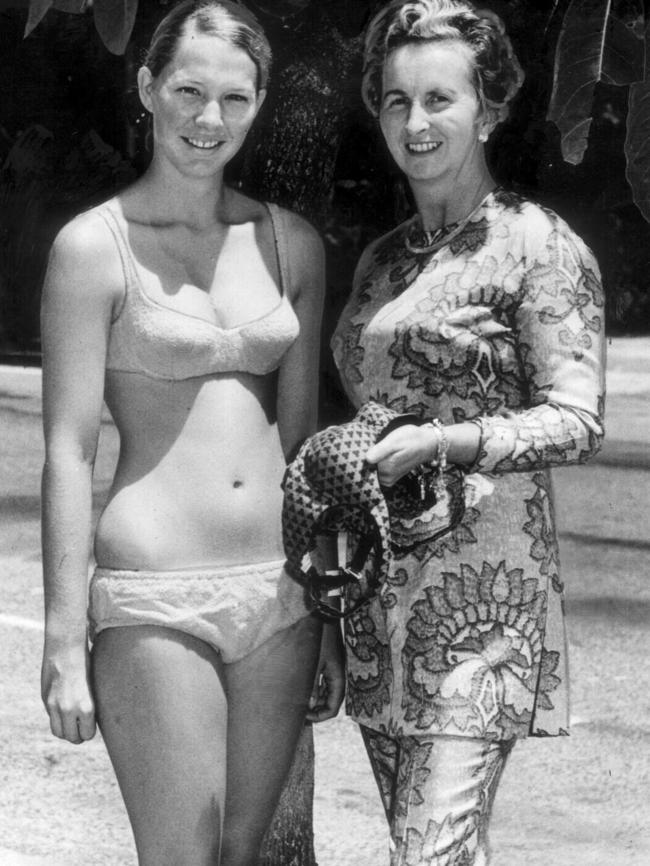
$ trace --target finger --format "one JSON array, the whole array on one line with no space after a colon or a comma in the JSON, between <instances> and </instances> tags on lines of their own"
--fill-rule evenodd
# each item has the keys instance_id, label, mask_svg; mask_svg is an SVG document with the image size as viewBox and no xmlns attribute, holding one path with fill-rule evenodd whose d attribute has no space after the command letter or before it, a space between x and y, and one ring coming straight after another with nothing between
<instances>
[{"instance_id":1,"label":"finger","mask_svg":"<svg viewBox=\"0 0 650 866\"><path fill-rule=\"evenodd\" d=\"M311 722L319 722L319 710L314 706L308 710L305 716L306 721Z\"/></svg>"},{"instance_id":2,"label":"finger","mask_svg":"<svg viewBox=\"0 0 650 866\"><path fill-rule=\"evenodd\" d=\"M333 695L328 694L325 700L307 713L307 720L316 723L322 722L330 719L336 717L339 711L341 702L333 699Z\"/></svg>"},{"instance_id":3,"label":"finger","mask_svg":"<svg viewBox=\"0 0 650 866\"><path fill-rule=\"evenodd\" d=\"M78 744L83 741L80 731L80 715L85 715L77 709L72 709L64 710L59 707L50 715L52 732L57 736L74 744ZM84 724L84 731L86 728L86 724Z\"/></svg>"},{"instance_id":4,"label":"finger","mask_svg":"<svg viewBox=\"0 0 650 866\"><path fill-rule=\"evenodd\" d=\"M54 736L61 739L65 738L63 730L63 724L60 716L57 711L48 709L49 718L51 731Z\"/></svg>"},{"instance_id":5,"label":"finger","mask_svg":"<svg viewBox=\"0 0 650 866\"><path fill-rule=\"evenodd\" d=\"M79 733L77 717L69 717L64 719L63 726L63 735L66 740L75 745L80 744L82 741Z\"/></svg>"},{"instance_id":6,"label":"finger","mask_svg":"<svg viewBox=\"0 0 650 866\"><path fill-rule=\"evenodd\" d=\"M324 686L320 698L311 709L307 717L308 720L316 723L333 718L337 716L344 699L345 693L345 678L338 675L325 679Z\"/></svg>"},{"instance_id":7,"label":"finger","mask_svg":"<svg viewBox=\"0 0 650 866\"><path fill-rule=\"evenodd\" d=\"M389 440L382 440L382 441L373 445L366 453L365 458L368 463L375 465L393 454L394 449L390 444Z\"/></svg>"},{"instance_id":8,"label":"finger","mask_svg":"<svg viewBox=\"0 0 650 866\"><path fill-rule=\"evenodd\" d=\"M396 456L392 454L380 459L375 465L380 483L384 485L393 483L400 477L401 473L398 465L396 465Z\"/></svg>"},{"instance_id":9,"label":"finger","mask_svg":"<svg viewBox=\"0 0 650 866\"><path fill-rule=\"evenodd\" d=\"M399 476L394 470L390 469L385 469L378 466L378 476L381 487L391 487L398 480Z\"/></svg>"},{"instance_id":10,"label":"finger","mask_svg":"<svg viewBox=\"0 0 650 866\"><path fill-rule=\"evenodd\" d=\"M308 706L310 710L314 709L321 704L323 695L324 683L322 672L319 672L315 679L311 695L308 702Z\"/></svg>"},{"instance_id":11,"label":"finger","mask_svg":"<svg viewBox=\"0 0 650 866\"><path fill-rule=\"evenodd\" d=\"M324 720L323 713L327 711L328 697L327 685L322 678L317 691L315 690L310 699L306 719L311 722L318 722Z\"/></svg>"},{"instance_id":12,"label":"finger","mask_svg":"<svg viewBox=\"0 0 650 866\"><path fill-rule=\"evenodd\" d=\"M306 718L307 721L317 724L332 718L332 715L326 711L320 710L315 710L307 713Z\"/></svg>"},{"instance_id":13,"label":"finger","mask_svg":"<svg viewBox=\"0 0 650 866\"><path fill-rule=\"evenodd\" d=\"M334 709L328 705L324 704L314 708L307 713L306 717L307 721L317 724L332 718L336 716L338 712L338 708Z\"/></svg>"},{"instance_id":14,"label":"finger","mask_svg":"<svg viewBox=\"0 0 650 866\"><path fill-rule=\"evenodd\" d=\"M96 723L95 706L91 696L88 695L80 701L78 709L76 713L77 725L79 736L82 741L90 740L94 737L96 730Z\"/></svg>"},{"instance_id":15,"label":"finger","mask_svg":"<svg viewBox=\"0 0 650 866\"><path fill-rule=\"evenodd\" d=\"M382 487L391 487L395 484L410 471L410 469L401 465L397 466L392 463L389 463L378 466L378 478Z\"/></svg>"},{"instance_id":16,"label":"finger","mask_svg":"<svg viewBox=\"0 0 650 866\"><path fill-rule=\"evenodd\" d=\"M322 711L322 703L320 700L313 698L315 699L310 700L309 707L306 713L305 717L307 721L312 722L317 722L321 720L320 715Z\"/></svg>"},{"instance_id":17,"label":"finger","mask_svg":"<svg viewBox=\"0 0 650 866\"><path fill-rule=\"evenodd\" d=\"M77 720L77 725L78 735L81 742L85 742L90 740L95 736L96 730L96 724L94 712L90 712L79 716Z\"/></svg>"}]
</instances>

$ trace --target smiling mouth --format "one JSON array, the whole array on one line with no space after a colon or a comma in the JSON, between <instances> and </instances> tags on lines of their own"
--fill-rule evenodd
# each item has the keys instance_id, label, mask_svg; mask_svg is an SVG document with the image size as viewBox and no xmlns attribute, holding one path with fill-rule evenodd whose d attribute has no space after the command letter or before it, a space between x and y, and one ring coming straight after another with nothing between
<instances>
[{"instance_id":1,"label":"smiling mouth","mask_svg":"<svg viewBox=\"0 0 650 866\"><path fill-rule=\"evenodd\" d=\"M406 144L406 148L409 153L418 154L427 154L436 151L443 143L439 141L432 141L428 142L412 142Z\"/></svg>"},{"instance_id":2,"label":"smiling mouth","mask_svg":"<svg viewBox=\"0 0 650 866\"><path fill-rule=\"evenodd\" d=\"M204 150L212 150L221 146L224 142L221 140L204 140L186 137L182 137L184 141L193 147Z\"/></svg>"}]
</instances>

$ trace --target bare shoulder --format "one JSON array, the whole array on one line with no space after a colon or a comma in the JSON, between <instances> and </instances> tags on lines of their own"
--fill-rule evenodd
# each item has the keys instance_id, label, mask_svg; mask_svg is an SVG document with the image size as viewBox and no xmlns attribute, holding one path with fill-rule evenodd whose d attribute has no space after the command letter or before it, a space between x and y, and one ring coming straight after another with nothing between
<instances>
[{"instance_id":1,"label":"bare shoulder","mask_svg":"<svg viewBox=\"0 0 650 866\"><path fill-rule=\"evenodd\" d=\"M59 231L53 244L52 251L58 255L75 256L100 252L106 252L110 249L111 234L107 224L100 214L101 206L97 206L76 216Z\"/></svg>"},{"instance_id":2,"label":"bare shoulder","mask_svg":"<svg viewBox=\"0 0 650 866\"><path fill-rule=\"evenodd\" d=\"M102 205L80 214L63 226L55 238L50 251L46 290L74 291L83 284L89 295L108 297L113 301L123 294L123 273L120 254L111 230L100 212Z\"/></svg>"},{"instance_id":3,"label":"bare shoulder","mask_svg":"<svg viewBox=\"0 0 650 866\"><path fill-rule=\"evenodd\" d=\"M264 202L252 198L239 190L228 187L229 196L226 201L225 211L223 215L226 223L233 225L252 223L263 225L270 223L270 218L268 209Z\"/></svg>"},{"instance_id":4,"label":"bare shoulder","mask_svg":"<svg viewBox=\"0 0 650 866\"><path fill-rule=\"evenodd\" d=\"M280 212L288 242L288 253L290 261L290 268L295 284L294 289L299 292L310 287L320 291L323 278L325 254L323 241L318 231L308 220L292 211L280 207Z\"/></svg>"},{"instance_id":5,"label":"bare shoulder","mask_svg":"<svg viewBox=\"0 0 650 866\"><path fill-rule=\"evenodd\" d=\"M293 244L294 241L303 244L312 249L323 249L323 243L321 236L316 229L308 220L292 211L282 208L280 208Z\"/></svg>"},{"instance_id":6,"label":"bare shoulder","mask_svg":"<svg viewBox=\"0 0 650 866\"><path fill-rule=\"evenodd\" d=\"M269 205L262 201L254 199L237 190L232 190L232 209L231 218L233 222L270 222ZM283 222L287 230L292 233L292 242L295 240L316 243L320 243L320 236L314 227L305 218L290 210L279 205L273 205Z\"/></svg>"},{"instance_id":7,"label":"bare shoulder","mask_svg":"<svg viewBox=\"0 0 650 866\"><path fill-rule=\"evenodd\" d=\"M291 277L290 292L294 301L300 295L306 292L321 293L324 282L324 247L323 242L317 230L307 219L284 207L273 205L280 224L278 228L283 234L286 240L285 246ZM263 237L271 250L275 250L274 231L274 220L267 203L253 199L238 191L232 190L230 218L233 223L256 223L263 228Z\"/></svg>"}]
</instances>

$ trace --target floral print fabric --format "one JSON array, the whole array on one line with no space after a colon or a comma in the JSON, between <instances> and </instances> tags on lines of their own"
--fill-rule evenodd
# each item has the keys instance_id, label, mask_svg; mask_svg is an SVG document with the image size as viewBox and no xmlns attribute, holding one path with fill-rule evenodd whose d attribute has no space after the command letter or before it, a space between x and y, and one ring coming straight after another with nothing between
<instances>
[{"instance_id":1,"label":"floral print fabric","mask_svg":"<svg viewBox=\"0 0 650 866\"><path fill-rule=\"evenodd\" d=\"M480 739L434 735L394 739L362 726L361 731L390 828L391 844L390 866L468 866L489 863L488 827L495 795L506 761L515 741L492 742Z\"/></svg>"},{"instance_id":2,"label":"floral print fabric","mask_svg":"<svg viewBox=\"0 0 650 866\"><path fill-rule=\"evenodd\" d=\"M392 736L440 733L498 740L568 732L567 666L562 594L550 468L585 461L599 449L603 434L604 384L604 313L599 271L591 252L556 214L518 196L498 189L491 194L461 233L434 254L409 253L404 243L409 221L368 247L359 265L351 295L331 343L344 386L356 408L371 398L401 412L439 418L446 424L472 421L482 429L479 453L466 478L466 513L452 533L402 554L396 552L381 594L346 622L348 712L363 725Z\"/></svg>"}]
</instances>

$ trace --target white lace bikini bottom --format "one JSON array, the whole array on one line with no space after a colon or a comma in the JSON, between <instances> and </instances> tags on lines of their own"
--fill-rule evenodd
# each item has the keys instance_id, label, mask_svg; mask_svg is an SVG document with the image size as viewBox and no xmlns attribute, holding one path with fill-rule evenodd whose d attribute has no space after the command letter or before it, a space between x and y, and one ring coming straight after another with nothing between
<instances>
[{"instance_id":1,"label":"white lace bikini bottom","mask_svg":"<svg viewBox=\"0 0 650 866\"><path fill-rule=\"evenodd\" d=\"M238 566L193 568L168 571L150 571L97 568L91 580L89 594L89 612L90 634L92 639L104 629L137 625L157 625L186 632L207 643L219 652L226 663L237 661L247 655L276 633L296 623L310 612L305 600L304 588L286 573L283 560Z\"/></svg>"}]
</instances>

